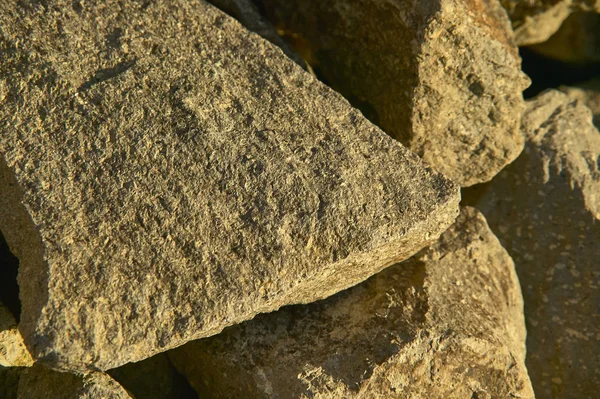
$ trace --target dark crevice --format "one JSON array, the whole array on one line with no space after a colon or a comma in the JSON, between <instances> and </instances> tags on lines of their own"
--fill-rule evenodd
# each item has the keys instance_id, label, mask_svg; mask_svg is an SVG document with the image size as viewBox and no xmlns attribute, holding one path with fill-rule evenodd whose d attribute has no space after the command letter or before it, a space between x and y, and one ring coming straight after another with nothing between
<instances>
[{"instance_id":1,"label":"dark crevice","mask_svg":"<svg viewBox=\"0 0 600 399\"><path fill-rule=\"evenodd\" d=\"M20 320L21 308L21 304L19 298L19 287L17 282L17 278L19 262L17 258L12 254L3 235L0 232L0 301L13 315L18 322Z\"/></svg>"},{"instance_id":2,"label":"dark crevice","mask_svg":"<svg viewBox=\"0 0 600 399\"><path fill-rule=\"evenodd\" d=\"M525 99L533 97L547 89L556 88L562 85L573 86L583 83L595 77L600 76L600 63L577 64L564 62L541 55L526 47L520 48L520 54L522 58L522 69L532 80L531 86L523 92Z\"/></svg>"}]
</instances>

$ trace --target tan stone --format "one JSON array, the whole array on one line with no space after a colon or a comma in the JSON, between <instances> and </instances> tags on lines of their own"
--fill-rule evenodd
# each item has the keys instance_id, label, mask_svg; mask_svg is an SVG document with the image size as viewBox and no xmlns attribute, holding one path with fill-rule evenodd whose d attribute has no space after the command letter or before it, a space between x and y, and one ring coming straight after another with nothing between
<instances>
[{"instance_id":1,"label":"tan stone","mask_svg":"<svg viewBox=\"0 0 600 399\"><path fill-rule=\"evenodd\" d=\"M591 112L579 101L570 100L565 94L555 91L548 91L529 102L523 117L523 129L527 136L526 148L518 159L490 183L478 189L478 193L465 193L470 202L478 206L486 216L490 225L514 260L523 290L528 335L527 340L527 365L537 398L596 398L600 384L600 272L598 268L600 255L600 134L591 121Z\"/></svg>"},{"instance_id":2,"label":"tan stone","mask_svg":"<svg viewBox=\"0 0 600 399\"><path fill-rule=\"evenodd\" d=\"M465 208L453 226L443 234L438 242L409 260L389 268L361 284L325 300L305 306L292 306L227 329L221 335L192 342L170 352L169 356L203 398L533 398L533 394L524 364L525 350L525 334L522 297L512 261L488 227L482 215L472 208Z\"/></svg>"},{"instance_id":3,"label":"tan stone","mask_svg":"<svg viewBox=\"0 0 600 399\"><path fill-rule=\"evenodd\" d=\"M408 257L430 243L450 225L458 212L459 188L370 123L335 92L314 79L275 47L215 8L201 1L165 0L143 3L134 0L75 3L66 0L23 7L0 2L3 101L0 105L0 228L20 263L19 280L23 310L19 328L34 358L52 367L72 370L109 369L162 352L287 304L313 302L356 284L386 267Z\"/></svg>"},{"instance_id":4,"label":"tan stone","mask_svg":"<svg viewBox=\"0 0 600 399\"><path fill-rule=\"evenodd\" d=\"M33 362L31 355L25 346L20 332L17 327L17 323L13 316L4 305L0 302L0 366L7 367L20 367L31 366Z\"/></svg>"},{"instance_id":5,"label":"tan stone","mask_svg":"<svg viewBox=\"0 0 600 399\"><path fill-rule=\"evenodd\" d=\"M558 31L545 41L528 47L540 55L567 63L571 63L580 65L589 64L600 63L600 14L585 12L575 12L565 19Z\"/></svg>"},{"instance_id":6,"label":"tan stone","mask_svg":"<svg viewBox=\"0 0 600 399\"><path fill-rule=\"evenodd\" d=\"M496 0L438 0L434 1L356 0L350 6L346 0L292 2L284 0L262 0L273 19L290 36L309 48L304 51L327 83L347 97L386 132L403 143L437 169L463 186L490 180L500 169L517 157L523 147L523 139L519 133L519 119L523 106L522 90L530 83L520 69L520 61L506 13Z\"/></svg>"},{"instance_id":7,"label":"tan stone","mask_svg":"<svg viewBox=\"0 0 600 399\"><path fill-rule=\"evenodd\" d=\"M47 368L39 364L23 370L20 377L18 388L18 399L132 399L125 389L106 374L99 372L94 372L82 376L74 374L58 372Z\"/></svg>"},{"instance_id":8,"label":"tan stone","mask_svg":"<svg viewBox=\"0 0 600 399\"><path fill-rule=\"evenodd\" d=\"M600 78L597 78L590 81L574 86L561 86L559 89L568 95L570 99L582 101L592 112L593 116L593 122L596 128L600 129Z\"/></svg>"},{"instance_id":9,"label":"tan stone","mask_svg":"<svg viewBox=\"0 0 600 399\"><path fill-rule=\"evenodd\" d=\"M500 0L505 9L506 9L511 20L515 35L515 40L519 46L529 45L544 42L557 32L563 23L573 11L589 11L600 12L600 0Z\"/></svg>"}]
</instances>

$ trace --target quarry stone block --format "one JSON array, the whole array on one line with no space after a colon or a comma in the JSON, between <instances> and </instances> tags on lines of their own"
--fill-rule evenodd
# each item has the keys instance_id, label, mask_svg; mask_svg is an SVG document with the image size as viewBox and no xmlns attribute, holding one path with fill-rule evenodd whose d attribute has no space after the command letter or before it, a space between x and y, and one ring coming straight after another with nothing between
<instances>
[{"instance_id":1,"label":"quarry stone block","mask_svg":"<svg viewBox=\"0 0 600 399\"><path fill-rule=\"evenodd\" d=\"M345 96L370 119L429 163L462 186L468 186L490 180L503 167L516 158L522 149L524 140L519 133L519 118L524 105L522 92L530 83L520 69L521 62L506 13L497 0L436 0L432 1L370 0L354 0L351 5L346 0L318 1L261 0L272 20L325 82Z\"/></svg>"},{"instance_id":2,"label":"quarry stone block","mask_svg":"<svg viewBox=\"0 0 600 399\"><path fill-rule=\"evenodd\" d=\"M489 183L473 192L465 193L466 200L483 211L490 225L513 258L523 291L527 329L527 365L537 398L595 398L600 384L600 283L600 174L600 132L592 125L592 115L582 102L570 99L564 94L554 90L543 93L529 102L523 117L523 130L527 137L526 148L516 161Z\"/></svg>"},{"instance_id":3,"label":"quarry stone block","mask_svg":"<svg viewBox=\"0 0 600 399\"><path fill-rule=\"evenodd\" d=\"M290 306L227 329L218 336L195 341L169 352L170 358L203 398L223 398L238 397L269 398L534 398L525 364L525 333L522 296L512 260L488 227L482 215L473 208L464 208L456 223L442 235L439 241L410 259L385 270L361 284L322 301L305 306Z\"/></svg>"},{"instance_id":4,"label":"quarry stone block","mask_svg":"<svg viewBox=\"0 0 600 399\"><path fill-rule=\"evenodd\" d=\"M243 28L239 23L204 1L138 1L74 2L63 0L44 3L0 3L0 54L0 193L0 229L20 262L18 278L22 308L19 329L35 360L60 370L108 370L219 332L224 328L289 304L314 302L354 285L394 263L406 259L433 241L451 224L458 213L459 187L369 122L343 98L311 76L270 43Z\"/></svg>"}]
</instances>

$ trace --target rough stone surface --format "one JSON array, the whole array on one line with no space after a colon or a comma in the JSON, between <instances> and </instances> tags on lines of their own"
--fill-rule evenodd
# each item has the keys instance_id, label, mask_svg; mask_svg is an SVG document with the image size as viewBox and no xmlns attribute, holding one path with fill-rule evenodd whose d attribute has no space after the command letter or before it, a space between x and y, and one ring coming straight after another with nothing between
<instances>
[{"instance_id":1,"label":"rough stone surface","mask_svg":"<svg viewBox=\"0 0 600 399\"><path fill-rule=\"evenodd\" d=\"M165 353L162 353L140 362L127 364L118 368L110 370L107 373L136 398L141 399L195 399L199 398L182 375L177 372Z\"/></svg>"},{"instance_id":2,"label":"rough stone surface","mask_svg":"<svg viewBox=\"0 0 600 399\"><path fill-rule=\"evenodd\" d=\"M597 398L600 385L600 255L600 134L591 123L591 113L581 102L570 100L565 94L550 90L529 103L523 117L523 129L527 136L527 144L521 156L495 179L474 193L466 193L465 197L480 208L505 247L513 257L523 290L527 328L527 365L537 398Z\"/></svg>"},{"instance_id":3,"label":"rough stone surface","mask_svg":"<svg viewBox=\"0 0 600 399\"><path fill-rule=\"evenodd\" d=\"M435 1L365 0L353 1L351 8L345 0L292 2L285 0L263 0L272 20L291 36L302 37L309 45L310 55L304 57L313 60L313 65L327 83L343 94L367 116L389 134L400 141L437 169L464 187L489 180L503 167L518 156L523 146L523 139L518 131L519 119L523 106L522 90L530 83L520 69L520 59L511 35L510 23L505 12L496 0L439 0Z\"/></svg>"},{"instance_id":4,"label":"rough stone surface","mask_svg":"<svg viewBox=\"0 0 600 399\"><path fill-rule=\"evenodd\" d=\"M295 52L289 46L278 34L274 26L261 15L255 3L251 0L209 0L207 1L228 14L237 20L249 30L258 34L265 39L282 49L285 54L297 63L304 67L307 63Z\"/></svg>"},{"instance_id":5,"label":"rough stone surface","mask_svg":"<svg viewBox=\"0 0 600 399\"><path fill-rule=\"evenodd\" d=\"M67 373L58 372L47 368L37 363L35 366L25 369L21 374L18 387L18 399L132 399L125 389L121 386L109 376L101 372L93 372L83 376Z\"/></svg>"},{"instance_id":6,"label":"rough stone surface","mask_svg":"<svg viewBox=\"0 0 600 399\"><path fill-rule=\"evenodd\" d=\"M500 0L502 4L507 11L512 22L516 42L520 46L530 45L543 42L547 40L558 31L562 24L569 16L573 11L589 11L600 12L600 0Z\"/></svg>"},{"instance_id":7,"label":"rough stone surface","mask_svg":"<svg viewBox=\"0 0 600 399\"><path fill-rule=\"evenodd\" d=\"M530 49L546 57L555 59L564 62L578 64L586 64L599 63L598 71L600 68L600 14L585 12L574 12L563 23L558 31L552 35L549 39L544 42L530 46Z\"/></svg>"},{"instance_id":8,"label":"rough stone surface","mask_svg":"<svg viewBox=\"0 0 600 399\"><path fill-rule=\"evenodd\" d=\"M559 89L568 95L572 99L581 101L592 111L593 117L593 124L600 130L600 77L573 87L569 86L561 86Z\"/></svg>"},{"instance_id":9,"label":"rough stone surface","mask_svg":"<svg viewBox=\"0 0 600 399\"><path fill-rule=\"evenodd\" d=\"M287 304L312 302L358 283L384 268L406 258L437 238L458 215L459 188L366 120L341 97L300 68L273 45L250 32L224 13L201 1L119 1L75 3L67 0L27 5L0 4L1 101L0 112L0 228L20 263L19 280L23 308L19 327L34 358L54 368L74 370L107 369L143 359L195 339L216 334L226 327Z\"/></svg>"},{"instance_id":10,"label":"rough stone surface","mask_svg":"<svg viewBox=\"0 0 600 399\"><path fill-rule=\"evenodd\" d=\"M34 363L31 355L24 344L22 336L17 327L17 323L13 316L4 305L0 302L0 366L9 367L30 366Z\"/></svg>"},{"instance_id":11,"label":"rough stone surface","mask_svg":"<svg viewBox=\"0 0 600 399\"><path fill-rule=\"evenodd\" d=\"M175 365L183 372L202 398L508 398L532 398L533 394L524 364L525 350L525 334L522 297L512 261L488 227L482 215L472 208L465 208L454 225L433 245L407 261L389 268L361 284L325 300L305 306L292 306L225 330L221 335L192 342L168 353Z\"/></svg>"}]
</instances>

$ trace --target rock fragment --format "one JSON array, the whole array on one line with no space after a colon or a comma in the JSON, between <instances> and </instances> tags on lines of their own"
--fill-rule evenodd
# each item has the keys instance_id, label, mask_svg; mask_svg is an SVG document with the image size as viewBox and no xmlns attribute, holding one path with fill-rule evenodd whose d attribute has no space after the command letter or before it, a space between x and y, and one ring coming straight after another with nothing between
<instances>
[{"instance_id":1,"label":"rock fragment","mask_svg":"<svg viewBox=\"0 0 600 399\"><path fill-rule=\"evenodd\" d=\"M519 119L523 106L522 90L530 83L520 69L520 60L506 13L496 0L440 0L423 2L392 0L388 1L364 0L353 1L351 8L345 0L317 1L262 0L273 21L289 36L302 39L314 67L328 84L343 94L369 118L437 169L464 187L490 180L499 170L518 156L523 146L523 139L519 133Z\"/></svg>"},{"instance_id":2,"label":"rock fragment","mask_svg":"<svg viewBox=\"0 0 600 399\"><path fill-rule=\"evenodd\" d=\"M558 60L562 62L571 63L579 65L598 63L600 66L600 14L585 12L575 12L570 15L562 24L558 31L552 35L549 39L541 43L530 46L528 48L546 57Z\"/></svg>"},{"instance_id":3,"label":"rock fragment","mask_svg":"<svg viewBox=\"0 0 600 399\"><path fill-rule=\"evenodd\" d=\"M13 316L4 305L0 302L0 366L7 367L22 367L31 366L33 362L31 355L25 346L21 334L17 328L17 323Z\"/></svg>"},{"instance_id":4,"label":"rock fragment","mask_svg":"<svg viewBox=\"0 0 600 399\"><path fill-rule=\"evenodd\" d=\"M5 367L0 364L0 398L5 399L17 399L19 379L25 367Z\"/></svg>"},{"instance_id":5,"label":"rock fragment","mask_svg":"<svg viewBox=\"0 0 600 399\"><path fill-rule=\"evenodd\" d=\"M600 78L597 78L575 86L562 86L558 89L568 95L570 99L582 101L592 112L593 116L593 122L596 128L600 129Z\"/></svg>"},{"instance_id":6,"label":"rock fragment","mask_svg":"<svg viewBox=\"0 0 600 399\"><path fill-rule=\"evenodd\" d=\"M261 398L481 398L534 397L524 364L525 350L525 334L522 297L512 261L488 227L482 215L472 208L464 208L456 223L442 235L439 241L409 260L389 268L361 284L325 300L305 306L292 306L227 329L218 336L195 341L169 352L174 364L186 375L201 397L214 398L244 397Z\"/></svg>"},{"instance_id":7,"label":"rock fragment","mask_svg":"<svg viewBox=\"0 0 600 399\"><path fill-rule=\"evenodd\" d=\"M565 20L575 11L583 11L600 12L600 0L537 0L533 1L513 0L499 0L507 11L513 26L516 43L520 46L535 44L544 42L557 32Z\"/></svg>"},{"instance_id":8,"label":"rock fragment","mask_svg":"<svg viewBox=\"0 0 600 399\"><path fill-rule=\"evenodd\" d=\"M195 339L216 334L225 327L288 304L313 302L356 284L388 266L406 258L437 238L458 214L459 188L367 121L342 98L283 55L279 49L251 33L219 10L201 1L119 1L74 3L67 0L24 6L0 3L0 38L2 99L0 114L0 228L19 263L19 282L23 304L19 328L34 358L54 368L72 370L105 370L143 359Z\"/></svg>"},{"instance_id":9,"label":"rock fragment","mask_svg":"<svg viewBox=\"0 0 600 399\"><path fill-rule=\"evenodd\" d=\"M93 372L84 376L67 373L58 372L47 368L39 364L37 364L32 367L24 369L20 376L18 388L18 399L132 399L125 389L106 374L99 372Z\"/></svg>"},{"instance_id":10,"label":"rock fragment","mask_svg":"<svg viewBox=\"0 0 600 399\"><path fill-rule=\"evenodd\" d=\"M526 147L520 157L493 180L475 193L466 193L465 197L485 213L490 225L513 258L523 291L527 326L527 365L537 398L595 398L600 384L600 269L600 134L591 122L591 112L579 101L570 100L565 94L555 91L547 91L529 102L523 117L523 130L527 137Z\"/></svg>"}]
</instances>

